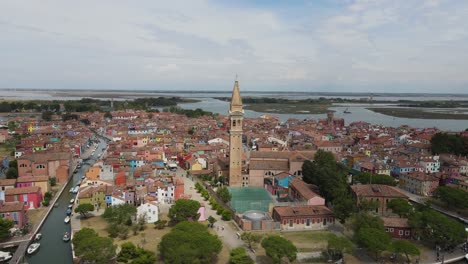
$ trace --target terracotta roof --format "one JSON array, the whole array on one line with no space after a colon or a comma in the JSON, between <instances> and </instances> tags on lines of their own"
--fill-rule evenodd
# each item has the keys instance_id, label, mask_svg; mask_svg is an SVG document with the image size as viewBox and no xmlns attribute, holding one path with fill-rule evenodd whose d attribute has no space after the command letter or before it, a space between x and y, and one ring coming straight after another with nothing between
<instances>
[{"instance_id":1,"label":"terracotta roof","mask_svg":"<svg viewBox=\"0 0 468 264\"><path fill-rule=\"evenodd\" d=\"M5 190L5 195L12 195L23 194L32 193L36 193L40 191L40 187L36 186L29 186L31 187L14 188L10 188Z\"/></svg>"},{"instance_id":2,"label":"terracotta roof","mask_svg":"<svg viewBox=\"0 0 468 264\"><path fill-rule=\"evenodd\" d=\"M22 211L24 207L22 202L7 202L0 206L0 213L13 212Z\"/></svg>"},{"instance_id":3,"label":"terracotta roof","mask_svg":"<svg viewBox=\"0 0 468 264\"><path fill-rule=\"evenodd\" d=\"M381 219L383 220L385 228L386 227L399 227L406 228L410 227L409 223L407 218L388 217L382 217Z\"/></svg>"},{"instance_id":4,"label":"terracotta roof","mask_svg":"<svg viewBox=\"0 0 468 264\"><path fill-rule=\"evenodd\" d=\"M374 184L367 184L365 185L352 185L351 187L353 191L357 196L372 197L393 197L408 198L406 195L399 191L394 187L386 185Z\"/></svg>"},{"instance_id":5,"label":"terracotta roof","mask_svg":"<svg viewBox=\"0 0 468 264\"><path fill-rule=\"evenodd\" d=\"M322 198L321 196L311 190L312 185L306 183L300 179L296 178L293 178L295 179L290 180L289 184L290 188L293 188L297 190L300 195L304 198L308 200L314 198L314 197L318 197Z\"/></svg>"},{"instance_id":6,"label":"terracotta roof","mask_svg":"<svg viewBox=\"0 0 468 264\"><path fill-rule=\"evenodd\" d=\"M252 170L274 170L289 171L289 162L286 160L251 160L249 165L249 169Z\"/></svg>"},{"instance_id":7,"label":"terracotta roof","mask_svg":"<svg viewBox=\"0 0 468 264\"><path fill-rule=\"evenodd\" d=\"M17 180L18 184L20 182L42 182L47 181L49 180L49 176L20 176L22 177L18 177Z\"/></svg>"},{"instance_id":8,"label":"terracotta roof","mask_svg":"<svg viewBox=\"0 0 468 264\"><path fill-rule=\"evenodd\" d=\"M16 179L4 179L0 180L0 186L14 186L16 183Z\"/></svg>"},{"instance_id":9,"label":"terracotta roof","mask_svg":"<svg viewBox=\"0 0 468 264\"><path fill-rule=\"evenodd\" d=\"M276 211L281 217L291 217L318 216L322 216L327 215L325 216L333 215L333 212L325 206L307 205L303 205L305 206L286 206L274 207L272 211Z\"/></svg>"}]
</instances>

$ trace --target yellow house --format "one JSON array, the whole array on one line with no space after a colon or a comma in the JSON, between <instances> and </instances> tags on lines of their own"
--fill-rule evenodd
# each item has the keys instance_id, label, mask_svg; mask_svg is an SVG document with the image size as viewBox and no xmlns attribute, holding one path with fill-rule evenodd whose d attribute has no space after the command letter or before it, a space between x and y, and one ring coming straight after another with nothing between
<instances>
[{"instance_id":1,"label":"yellow house","mask_svg":"<svg viewBox=\"0 0 468 264\"><path fill-rule=\"evenodd\" d=\"M104 209L106 208L106 200L105 202L106 188L108 188L104 185L100 185L100 186L93 187L89 187L85 188L81 191L80 192L78 196L77 204L83 204L88 203L94 205L95 209L95 210Z\"/></svg>"},{"instance_id":2,"label":"yellow house","mask_svg":"<svg viewBox=\"0 0 468 264\"><path fill-rule=\"evenodd\" d=\"M22 176L17 178L16 183L16 187L19 188L24 187L35 186L40 187L42 195L44 196L46 192L50 191L50 187L49 176Z\"/></svg>"},{"instance_id":3,"label":"yellow house","mask_svg":"<svg viewBox=\"0 0 468 264\"><path fill-rule=\"evenodd\" d=\"M365 150L365 152L364 152L366 156L370 157L371 155L371 150Z\"/></svg>"}]
</instances>

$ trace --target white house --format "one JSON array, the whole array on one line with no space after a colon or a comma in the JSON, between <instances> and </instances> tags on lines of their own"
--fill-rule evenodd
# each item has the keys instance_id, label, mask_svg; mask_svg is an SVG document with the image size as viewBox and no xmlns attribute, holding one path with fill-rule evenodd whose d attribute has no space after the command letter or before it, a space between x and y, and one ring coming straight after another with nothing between
<instances>
[{"instance_id":1,"label":"white house","mask_svg":"<svg viewBox=\"0 0 468 264\"><path fill-rule=\"evenodd\" d=\"M120 205L125 204L125 199L123 193L120 195L112 195L111 202L111 206L116 206Z\"/></svg>"},{"instance_id":2,"label":"white house","mask_svg":"<svg viewBox=\"0 0 468 264\"><path fill-rule=\"evenodd\" d=\"M156 202L150 201L146 201L145 203L137 207L137 219L144 216L147 223L153 223L157 221L158 221L158 216L159 210Z\"/></svg>"}]
</instances>

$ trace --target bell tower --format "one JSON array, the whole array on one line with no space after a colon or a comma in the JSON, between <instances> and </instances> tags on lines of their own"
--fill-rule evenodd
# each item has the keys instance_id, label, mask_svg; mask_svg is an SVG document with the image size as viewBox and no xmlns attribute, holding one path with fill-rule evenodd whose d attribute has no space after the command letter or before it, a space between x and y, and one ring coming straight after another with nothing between
<instances>
[{"instance_id":1,"label":"bell tower","mask_svg":"<svg viewBox=\"0 0 468 264\"><path fill-rule=\"evenodd\" d=\"M242 143L243 127L243 116L244 112L242 104L242 100L240 94L238 81L236 79L234 86L231 99L229 112L230 122L230 141L229 148L230 146L229 157L229 186L234 187L238 187L245 186L243 182L242 175L242 157L243 147Z\"/></svg>"}]
</instances>

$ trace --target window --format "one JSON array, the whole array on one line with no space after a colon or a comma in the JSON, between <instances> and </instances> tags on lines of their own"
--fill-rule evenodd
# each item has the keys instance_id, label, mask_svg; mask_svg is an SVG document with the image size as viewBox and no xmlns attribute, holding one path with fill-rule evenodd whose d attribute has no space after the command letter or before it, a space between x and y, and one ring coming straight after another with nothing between
<instances>
[{"instance_id":1,"label":"window","mask_svg":"<svg viewBox=\"0 0 468 264\"><path fill-rule=\"evenodd\" d=\"M45 165L41 164L37 164L39 165L36 165L36 169L45 169Z\"/></svg>"},{"instance_id":2,"label":"window","mask_svg":"<svg viewBox=\"0 0 468 264\"><path fill-rule=\"evenodd\" d=\"M409 236L410 235L410 231L408 230L406 230L405 233L406 236Z\"/></svg>"},{"instance_id":3,"label":"window","mask_svg":"<svg viewBox=\"0 0 468 264\"><path fill-rule=\"evenodd\" d=\"M289 226L292 227L293 227L293 220L289 220Z\"/></svg>"},{"instance_id":4,"label":"window","mask_svg":"<svg viewBox=\"0 0 468 264\"><path fill-rule=\"evenodd\" d=\"M390 233L391 232L394 232L394 228L389 228Z\"/></svg>"},{"instance_id":5,"label":"window","mask_svg":"<svg viewBox=\"0 0 468 264\"><path fill-rule=\"evenodd\" d=\"M403 230L399 230L399 235L402 236L403 234Z\"/></svg>"},{"instance_id":6,"label":"window","mask_svg":"<svg viewBox=\"0 0 468 264\"><path fill-rule=\"evenodd\" d=\"M310 226L310 219L306 219L306 226Z\"/></svg>"}]
</instances>

